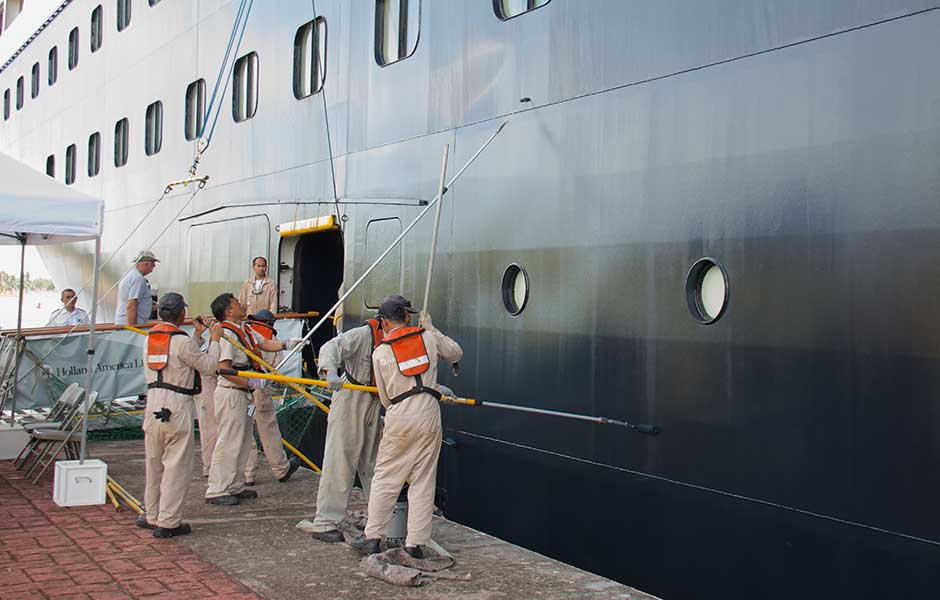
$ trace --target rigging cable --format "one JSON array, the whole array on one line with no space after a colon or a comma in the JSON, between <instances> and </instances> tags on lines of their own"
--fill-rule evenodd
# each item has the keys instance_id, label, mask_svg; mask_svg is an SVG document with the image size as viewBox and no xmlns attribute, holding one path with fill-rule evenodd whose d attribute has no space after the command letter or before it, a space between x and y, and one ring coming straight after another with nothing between
<instances>
[{"instance_id":1,"label":"rigging cable","mask_svg":"<svg viewBox=\"0 0 940 600\"><path fill-rule=\"evenodd\" d=\"M241 0L232 28L223 61L220 67L212 97L203 121L203 131L213 108L216 109L212 128L205 144L198 149L189 173L195 178L201 156L209 146L221 108L221 102L215 106L219 85L225 72L235 38L238 32L238 40L234 47L236 57L246 28L253 0ZM99 274L104 268L118 253L156 209L171 192L175 184L168 184L162 195L139 221L132 230L111 253L98 269ZM191 204L196 195L205 187L208 177L202 179L193 194L167 225L147 247L152 247L166 232L176 220ZM79 325L74 325L62 337L41 359L42 363L54 353ZM100 305L104 299L136 265L131 265L105 293L100 295L96 304ZM34 365L13 383L14 388L24 381L26 377L38 366ZM79 289L76 295L84 291L92 280L93 275ZM228 70L229 75L224 82L227 89L232 70Z\"/></svg>"},{"instance_id":2,"label":"rigging cable","mask_svg":"<svg viewBox=\"0 0 940 600\"><path fill-rule=\"evenodd\" d=\"M323 84L320 91L323 107L323 111L326 133L327 147L329 156L334 202L336 214L336 221L342 233L344 230L344 226L339 204L334 161L334 157L332 147L325 86L326 79L325 66L322 54L319 51L319 43L317 25L318 14L316 10L315 0L311 0L311 4L313 15L313 20L311 24L311 48L316 50L318 69L318 75L322 78ZM328 38L324 43L325 50Z\"/></svg>"}]
</instances>

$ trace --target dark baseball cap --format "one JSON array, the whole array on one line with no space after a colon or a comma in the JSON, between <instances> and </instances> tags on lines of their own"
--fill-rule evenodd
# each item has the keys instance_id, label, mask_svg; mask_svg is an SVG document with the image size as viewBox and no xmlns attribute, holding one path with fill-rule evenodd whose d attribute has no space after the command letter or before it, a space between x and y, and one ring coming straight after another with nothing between
<instances>
[{"instance_id":1,"label":"dark baseball cap","mask_svg":"<svg viewBox=\"0 0 940 600\"><path fill-rule=\"evenodd\" d=\"M164 293L159 299L158 306L158 311L166 309L166 310L175 311L188 306L185 302L183 296L178 293L172 292Z\"/></svg>"},{"instance_id":2,"label":"dark baseball cap","mask_svg":"<svg viewBox=\"0 0 940 600\"><path fill-rule=\"evenodd\" d=\"M249 319L257 321L268 324L272 324L276 321L276 317L267 309L263 309L253 314L248 316Z\"/></svg>"},{"instance_id":3,"label":"dark baseball cap","mask_svg":"<svg viewBox=\"0 0 940 600\"><path fill-rule=\"evenodd\" d=\"M397 294L393 294L384 298L379 308L378 315L384 317L399 319L404 319L407 313L415 314L419 312L411 306L411 302L402 296Z\"/></svg>"}]
</instances>

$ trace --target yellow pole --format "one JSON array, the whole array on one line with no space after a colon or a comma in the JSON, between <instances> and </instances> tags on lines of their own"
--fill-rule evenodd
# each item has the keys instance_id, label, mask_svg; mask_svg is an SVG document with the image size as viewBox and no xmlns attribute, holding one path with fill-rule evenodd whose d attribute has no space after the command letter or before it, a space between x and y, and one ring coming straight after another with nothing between
<instances>
[{"instance_id":1,"label":"yellow pole","mask_svg":"<svg viewBox=\"0 0 940 600\"><path fill-rule=\"evenodd\" d=\"M129 500L138 508L141 506L140 502L135 498L128 492L115 480L110 476L108 476L107 479L110 484L114 487L115 491Z\"/></svg>"},{"instance_id":2,"label":"yellow pole","mask_svg":"<svg viewBox=\"0 0 940 600\"><path fill-rule=\"evenodd\" d=\"M291 384L291 383L308 385L320 387L328 387L328 383L324 381L306 378L278 375L248 371L238 371L232 370L225 374L248 378L258 378ZM441 401L446 403L461 404L475 406L482 405L481 401L475 399L446 396L442 396ZM373 386L369 386L350 384L344 384L342 388L347 389L377 393L377 388Z\"/></svg>"},{"instance_id":3,"label":"yellow pole","mask_svg":"<svg viewBox=\"0 0 940 600\"><path fill-rule=\"evenodd\" d=\"M132 331L141 335L147 336L149 335L147 331L128 325L124 325L123 327L124 329Z\"/></svg>"},{"instance_id":4,"label":"yellow pole","mask_svg":"<svg viewBox=\"0 0 940 600\"><path fill-rule=\"evenodd\" d=\"M296 448L287 441L282 438L282 444L287 448L305 463L313 470L317 473L321 473L321 469L318 467Z\"/></svg>"},{"instance_id":5,"label":"yellow pole","mask_svg":"<svg viewBox=\"0 0 940 600\"><path fill-rule=\"evenodd\" d=\"M224 338L231 344L243 352L252 359L279 377L284 378L286 383L293 389L301 394L326 413L329 413L329 408L314 396L298 385L292 385L286 381L287 377L280 374L279 371L260 357L256 355L226 334L223 334ZM270 378L271 376L267 374L253 374L259 378Z\"/></svg>"},{"instance_id":6,"label":"yellow pole","mask_svg":"<svg viewBox=\"0 0 940 600\"><path fill-rule=\"evenodd\" d=\"M120 506L114 494L111 489L111 485L106 485L106 493L108 498L115 508L115 509L120 510Z\"/></svg>"}]
</instances>

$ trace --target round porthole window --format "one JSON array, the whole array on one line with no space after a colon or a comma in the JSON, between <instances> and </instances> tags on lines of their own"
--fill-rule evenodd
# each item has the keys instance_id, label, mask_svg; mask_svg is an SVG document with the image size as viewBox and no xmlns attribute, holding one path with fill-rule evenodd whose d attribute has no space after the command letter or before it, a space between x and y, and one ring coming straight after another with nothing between
<instances>
[{"instance_id":1,"label":"round porthole window","mask_svg":"<svg viewBox=\"0 0 940 600\"><path fill-rule=\"evenodd\" d=\"M722 265L715 259L707 257L699 260L689 270L686 281L686 296L689 309L695 319L703 324L711 324L718 320L726 309L729 297L729 285L726 271Z\"/></svg>"},{"instance_id":2,"label":"round porthole window","mask_svg":"<svg viewBox=\"0 0 940 600\"><path fill-rule=\"evenodd\" d=\"M524 268L517 264L513 263L508 266L503 275L501 288L502 290L502 299L506 310L512 315L517 315L521 313L525 307L527 303L529 292L529 280L528 275Z\"/></svg>"}]
</instances>

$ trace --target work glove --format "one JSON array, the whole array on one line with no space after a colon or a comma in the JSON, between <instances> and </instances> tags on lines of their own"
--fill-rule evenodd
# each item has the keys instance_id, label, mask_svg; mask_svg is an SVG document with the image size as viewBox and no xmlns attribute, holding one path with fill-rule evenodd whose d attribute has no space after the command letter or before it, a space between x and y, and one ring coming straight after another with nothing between
<instances>
[{"instance_id":1,"label":"work glove","mask_svg":"<svg viewBox=\"0 0 940 600\"><path fill-rule=\"evenodd\" d=\"M288 342L288 349L293 350L304 345L309 345L309 340L305 340L304 338L291 338Z\"/></svg>"},{"instance_id":2,"label":"work glove","mask_svg":"<svg viewBox=\"0 0 940 600\"><path fill-rule=\"evenodd\" d=\"M419 315L419 326L429 331L434 331L435 329L430 315L428 311L422 310Z\"/></svg>"},{"instance_id":3,"label":"work glove","mask_svg":"<svg viewBox=\"0 0 940 600\"><path fill-rule=\"evenodd\" d=\"M267 385L267 380L259 378L248 378L248 385L249 389L256 390L260 390L264 389Z\"/></svg>"},{"instance_id":4,"label":"work glove","mask_svg":"<svg viewBox=\"0 0 940 600\"><path fill-rule=\"evenodd\" d=\"M438 391L444 396L453 397L457 397L453 390L447 386L438 384Z\"/></svg>"},{"instance_id":5,"label":"work glove","mask_svg":"<svg viewBox=\"0 0 940 600\"><path fill-rule=\"evenodd\" d=\"M330 389L334 390L338 390L342 389L343 384L342 380L337 371L328 371L326 377Z\"/></svg>"}]
</instances>

